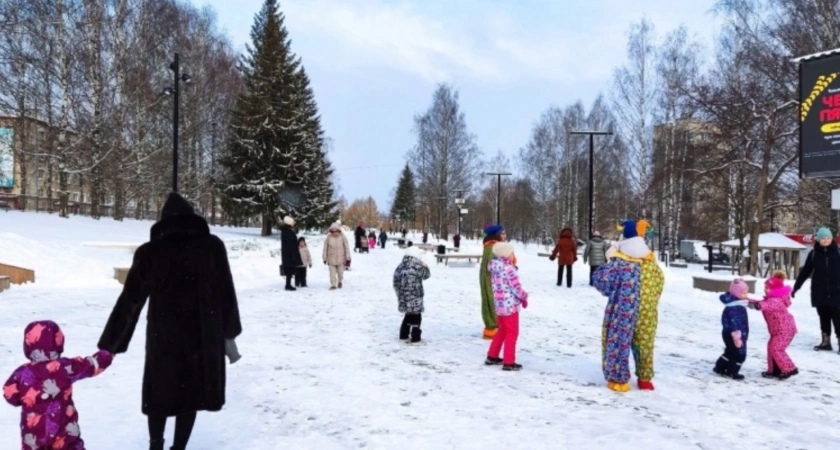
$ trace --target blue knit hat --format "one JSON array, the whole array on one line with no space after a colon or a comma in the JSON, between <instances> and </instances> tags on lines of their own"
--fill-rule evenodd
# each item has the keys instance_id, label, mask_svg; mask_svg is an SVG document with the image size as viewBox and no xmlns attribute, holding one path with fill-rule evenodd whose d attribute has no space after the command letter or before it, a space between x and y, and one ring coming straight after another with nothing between
<instances>
[{"instance_id":1,"label":"blue knit hat","mask_svg":"<svg viewBox=\"0 0 840 450\"><path fill-rule=\"evenodd\" d=\"M636 222L632 220L627 220L622 223L623 231L623 235L624 239L628 239L633 238L638 236L637 228L636 226Z\"/></svg>"},{"instance_id":2,"label":"blue knit hat","mask_svg":"<svg viewBox=\"0 0 840 450\"><path fill-rule=\"evenodd\" d=\"M484 230L484 235L487 236L495 236L500 234L505 230L502 226L495 224L487 226Z\"/></svg>"},{"instance_id":3,"label":"blue knit hat","mask_svg":"<svg viewBox=\"0 0 840 450\"><path fill-rule=\"evenodd\" d=\"M816 239L819 240L825 238L832 238L832 234L830 230L829 229L825 227L820 227L822 228L819 228L816 234Z\"/></svg>"}]
</instances>

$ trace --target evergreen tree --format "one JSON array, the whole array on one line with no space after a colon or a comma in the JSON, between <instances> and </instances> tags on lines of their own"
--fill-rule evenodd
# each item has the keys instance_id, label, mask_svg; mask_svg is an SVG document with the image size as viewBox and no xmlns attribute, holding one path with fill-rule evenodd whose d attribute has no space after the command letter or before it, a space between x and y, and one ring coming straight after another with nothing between
<instances>
[{"instance_id":1,"label":"evergreen tree","mask_svg":"<svg viewBox=\"0 0 840 450\"><path fill-rule=\"evenodd\" d=\"M324 134L321 125L317 105L305 71L302 66L296 75L294 88L297 93L295 100L295 107L299 117L303 124L302 141L301 149L305 152L306 170L303 182L303 194L304 202L297 210L298 221L301 227L306 228L323 227L338 219L337 203L334 199L334 189L332 183L332 176L333 170L326 154Z\"/></svg>"},{"instance_id":2,"label":"evergreen tree","mask_svg":"<svg viewBox=\"0 0 840 450\"><path fill-rule=\"evenodd\" d=\"M283 15L279 11L277 0L266 0L251 29L252 44L243 58L244 86L232 114L230 139L228 145L228 154L222 162L230 173L230 182L226 190L227 204L237 204L227 212L234 218L261 216L263 236L270 235L273 227L284 215L290 215L303 226L312 226L329 216L333 192L329 182L331 170L323 149L324 139L316 104L306 75L298 58L292 53Z\"/></svg>"},{"instance_id":3,"label":"evergreen tree","mask_svg":"<svg viewBox=\"0 0 840 450\"><path fill-rule=\"evenodd\" d=\"M407 163L401 174L398 185L391 208L390 214L393 219L399 217L402 222L413 223L415 219L415 204L416 204L414 175Z\"/></svg>"}]
</instances>

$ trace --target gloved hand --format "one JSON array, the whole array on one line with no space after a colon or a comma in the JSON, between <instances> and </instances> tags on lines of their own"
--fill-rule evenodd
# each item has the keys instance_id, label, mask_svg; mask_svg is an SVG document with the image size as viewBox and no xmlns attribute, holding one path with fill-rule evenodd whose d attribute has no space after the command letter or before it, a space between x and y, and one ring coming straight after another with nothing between
<instances>
[{"instance_id":1,"label":"gloved hand","mask_svg":"<svg viewBox=\"0 0 840 450\"><path fill-rule=\"evenodd\" d=\"M795 298L796 292L798 291L794 290L791 293L791 298Z\"/></svg>"},{"instance_id":2,"label":"gloved hand","mask_svg":"<svg viewBox=\"0 0 840 450\"><path fill-rule=\"evenodd\" d=\"M225 339L224 346L225 344L225 355L230 359L230 364L235 364L240 358L241 360L241 355L239 354L238 349L233 339Z\"/></svg>"},{"instance_id":3,"label":"gloved hand","mask_svg":"<svg viewBox=\"0 0 840 450\"><path fill-rule=\"evenodd\" d=\"M324 265L327 265L327 261L325 260L323 261Z\"/></svg>"},{"instance_id":4,"label":"gloved hand","mask_svg":"<svg viewBox=\"0 0 840 450\"><path fill-rule=\"evenodd\" d=\"M523 308L527 309L528 305L528 303L527 298L525 298L520 301L522 308Z\"/></svg>"}]
</instances>

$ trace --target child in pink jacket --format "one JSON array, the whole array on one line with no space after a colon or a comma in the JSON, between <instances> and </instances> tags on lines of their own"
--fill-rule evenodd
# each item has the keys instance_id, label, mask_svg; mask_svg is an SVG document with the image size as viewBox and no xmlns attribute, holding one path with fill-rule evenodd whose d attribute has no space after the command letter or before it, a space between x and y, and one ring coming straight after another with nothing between
<instances>
[{"instance_id":1,"label":"child in pink jacket","mask_svg":"<svg viewBox=\"0 0 840 450\"><path fill-rule=\"evenodd\" d=\"M3 386L3 396L12 406L21 407L21 425L22 450L56 449L69 450L84 450L85 446L80 436L79 420L72 396L72 385L77 381L98 375L112 363L112 355L103 349L90 357L62 358L64 337L58 325L51 321L37 321L29 324L25 330L24 352L30 361L17 369Z\"/></svg>"},{"instance_id":2,"label":"child in pink jacket","mask_svg":"<svg viewBox=\"0 0 840 450\"><path fill-rule=\"evenodd\" d=\"M494 257L488 264L490 279L493 291L494 301L498 324L498 330L492 339L485 364L490 365L504 364L502 369L506 371L520 371L523 367L515 362L515 349L519 331L519 313L520 307L527 308L528 302L528 294L522 287L518 278L517 271L512 262L513 246L505 241L494 244L492 249ZM504 348L504 359L499 358L503 346Z\"/></svg>"},{"instance_id":3,"label":"child in pink jacket","mask_svg":"<svg viewBox=\"0 0 840 450\"><path fill-rule=\"evenodd\" d=\"M786 351L793 338L798 330L793 316L788 310L791 304L791 295L792 289L784 284L787 275L782 271L775 271L765 283L765 298L761 301L750 300L750 306L761 311L767 324L770 337L767 348L768 360L768 370L761 375L766 378L777 378L783 380L798 374L798 370Z\"/></svg>"}]
</instances>

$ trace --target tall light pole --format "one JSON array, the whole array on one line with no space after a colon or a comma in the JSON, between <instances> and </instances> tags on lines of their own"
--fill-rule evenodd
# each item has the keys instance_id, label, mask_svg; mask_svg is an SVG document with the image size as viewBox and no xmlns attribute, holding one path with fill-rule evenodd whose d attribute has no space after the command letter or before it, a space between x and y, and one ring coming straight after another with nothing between
<instances>
[{"instance_id":1,"label":"tall light pole","mask_svg":"<svg viewBox=\"0 0 840 450\"><path fill-rule=\"evenodd\" d=\"M167 87L162 91L166 95L171 95L174 97L173 102L173 171L172 192L178 192L178 152L179 130L179 101L180 83L182 80L185 84L189 84L192 80L190 75L186 73L182 74L180 72L179 55L176 51L174 55L174 60L169 67L174 73L174 81L173 86Z\"/></svg>"},{"instance_id":2,"label":"tall light pole","mask_svg":"<svg viewBox=\"0 0 840 450\"><path fill-rule=\"evenodd\" d=\"M594 135L611 135L614 133L610 131L571 131L569 135L589 135L589 238L592 237L593 230L594 216L593 212L594 208Z\"/></svg>"},{"instance_id":3,"label":"tall light pole","mask_svg":"<svg viewBox=\"0 0 840 450\"><path fill-rule=\"evenodd\" d=\"M512 175L511 173L499 172L488 172L483 175L497 176L497 194L496 217L496 224L499 225L501 224L500 215L501 208L500 204L501 194L501 176L508 176Z\"/></svg>"},{"instance_id":4,"label":"tall light pole","mask_svg":"<svg viewBox=\"0 0 840 450\"><path fill-rule=\"evenodd\" d=\"M456 194L456 197L454 201L456 205L457 211L457 235L461 235L461 216L464 211L461 207L465 204L465 200L462 196L464 190L455 190Z\"/></svg>"}]
</instances>

